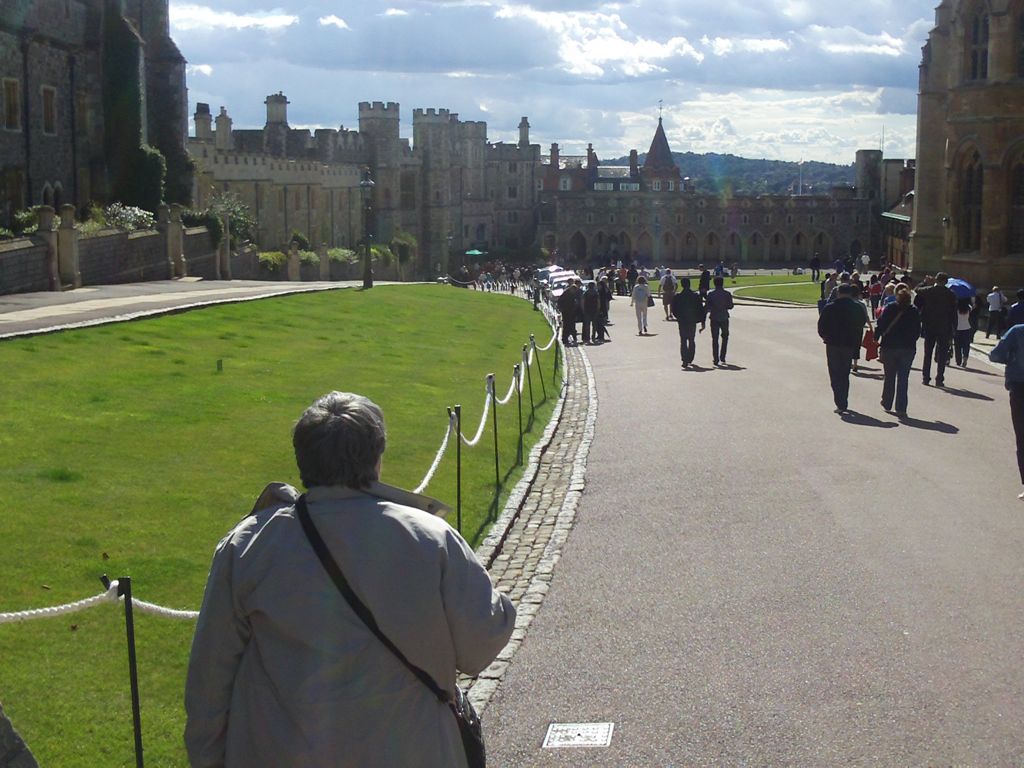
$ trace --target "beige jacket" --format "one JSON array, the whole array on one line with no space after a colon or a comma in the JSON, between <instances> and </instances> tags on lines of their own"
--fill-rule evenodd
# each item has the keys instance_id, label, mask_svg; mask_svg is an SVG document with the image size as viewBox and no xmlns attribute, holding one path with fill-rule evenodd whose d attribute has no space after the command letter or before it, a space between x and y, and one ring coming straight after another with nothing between
<instances>
[{"instance_id":1,"label":"beige jacket","mask_svg":"<svg viewBox=\"0 0 1024 768\"><path fill-rule=\"evenodd\" d=\"M193 643L185 692L187 752L194 768L390 766L435 768L466 765L454 716L364 625L340 594L309 545L294 510L295 488L277 484L268 487L256 507L275 502L242 520L216 548ZM423 510L446 511L441 503L378 483L365 492L342 487L316 487L306 494L311 517L356 594L369 607L381 629L413 663L428 672L442 687L453 691L457 668L473 675L486 667L505 645L515 626L515 611L509 599L492 588L490 578L466 542L444 520Z\"/></svg>"}]
</instances>

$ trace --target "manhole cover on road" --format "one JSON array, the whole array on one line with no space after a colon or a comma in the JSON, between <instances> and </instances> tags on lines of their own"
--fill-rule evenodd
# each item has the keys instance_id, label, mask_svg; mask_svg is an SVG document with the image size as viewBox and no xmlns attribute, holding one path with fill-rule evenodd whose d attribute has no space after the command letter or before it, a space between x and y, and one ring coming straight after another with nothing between
<instances>
[{"instance_id":1,"label":"manhole cover on road","mask_svg":"<svg viewBox=\"0 0 1024 768\"><path fill-rule=\"evenodd\" d=\"M544 748L609 747L615 723L550 723L543 745Z\"/></svg>"}]
</instances>

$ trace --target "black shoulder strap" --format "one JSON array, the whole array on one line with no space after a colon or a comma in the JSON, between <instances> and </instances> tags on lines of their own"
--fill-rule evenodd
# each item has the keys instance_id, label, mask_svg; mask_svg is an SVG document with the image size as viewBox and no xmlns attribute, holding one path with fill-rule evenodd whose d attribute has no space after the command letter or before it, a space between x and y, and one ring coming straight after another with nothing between
<instances>
[{"instance_id":1,"label":"black shoulder strap","mask_svg":"<svg viewBox=\"0 0 1024 768\"><path fill-rule=\"evenodd\" d=\"M304 493L297 499L296 508L300 522L309 541L323 566L340 592L354 611L379 640L443 703L448 703L452 697L441 688L428 673L411 663L392 641L383 634L370 611L351 588L340 568L332 556L310 517Z\"/></svg>"}]
</instances>

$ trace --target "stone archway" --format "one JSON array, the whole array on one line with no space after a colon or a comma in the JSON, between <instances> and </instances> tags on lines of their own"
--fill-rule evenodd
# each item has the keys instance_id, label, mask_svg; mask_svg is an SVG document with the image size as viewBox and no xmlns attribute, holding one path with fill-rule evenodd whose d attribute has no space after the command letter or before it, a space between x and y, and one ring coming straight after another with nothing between
<instances>
[{"instance_id":1,"label":"stone archway","mask_svg":"<svg viewBox=\"0 0 1024 768\"><path fill-rule=\"evenodd\" d=\"M664 261L678 262L680 259L679 245L674 235L670 232L666 232L661 239L661 259Z\"/></svg>"},{"instance_id":2,"label":"stone archway","mask_svg":"<svg viewBox=\"0 0 1024 768\"><path fill-rule=\"evenodd\" d=\"M753 261L766 261L767 257L766 242L764 237L758 232L753 232L748 241L747 256L748 260Z\"/></svg>"},{"instance_id":3,"label":"stone archway","mask_svg":"<svg viewBox=\"0 0 1024 768\"><path fill-rule=\"evenodd\" d=\"M743 256L742 239L737 232L733 231L728 234L726 239L723 251L723 258L729 263L737 262L741 260Z\"/></svg>"},{"instance_id":4,"label":"stone archway","mask_svg":"<svg viewBox=\"0 0 1024 768\"><path fill-rule=\"evenodd\" d=\"M579 230L570 238L569 245L569 251L572 259L579 261L585 261L587 257L587 242L585 237Z\"/></svg>"},{"instance_id":5,"label":"stone archway","mask_svg":"<svg viewBox=\"0 0 1024 768\"><path fill-rule=\"evenodd\" d=\"M721 259L722 255L721 250L721 244L720 240L715 232L710 232L706 237L704 243L704 259L706 263L714 263Z\"/></svg>"},{"instance_id":6,"label":"stone archway","mask_svg":"<svg viewBox=\"0 0 1024 768\"><path fill-rule=\"evenodd\" d=\"M682 256L684 261L699 261L699 254L698 241L694 233L689 231L684 234L682 245Z\"/></svg>"},{"instance_id":7,"label":"stone archway","mask_svg":"<svg viewBox=\"0 0 1024 768\"><path fill-rule=\"evenodd\" d=\"M632 255L632 239L625 231L619 232L618 240L620 257L625 260Z\"/></svg>"},{"instance_id":8,"label":"stone archway","mask_svg":"<svg viewBox=\"0 0 1024 768\"><path fill-rule=\"evenodd\" d=\"M863 251L863 248L860 239L855 239L850 243L849 250L849 256L857 258Z\"/></svg>"},{"instance_id":9,"label":"stone archway","mask_svg":"<svg viewBox=\"0 0 1024 768\"><path fill-rule=\"evenodd\" d=\"M813 245L813 252L819 256L824 264L833 261L833 247L831 238L825 231L819 231L815 237Z\"/></svg>"},{"instance_id":10,"label":"stone archway","mask_svg":"<svg viewBox=\"0 0 1024 768\"><path fill-rule=\"evenodd\" d=\"M637 241L637 258L650 260L653 254L653 242L649 233L645 231L640 236Z\"/></svg>"},{"instance_id":11,"label":"stone archway","mask_svg":"<svg viewBox=\"0 0 1024 768\"><path fill-rule=\"evenodd\" d=\"M790 254L790 260L802 263L809 260L809 239L803 232L797 232L793 238Z\"/></svg>"},{"instance_id":12,"label":"stone archway","mask_svg":"<svg viewBox=\"0 0 1024 768\"><path fill-rule=\"evenodd\" d=\"M781 262L787 260L787 245L785 236L776 231L771 237L769 241L768 252L768 261L775 262Z\"/></svg>"}]
</instances>

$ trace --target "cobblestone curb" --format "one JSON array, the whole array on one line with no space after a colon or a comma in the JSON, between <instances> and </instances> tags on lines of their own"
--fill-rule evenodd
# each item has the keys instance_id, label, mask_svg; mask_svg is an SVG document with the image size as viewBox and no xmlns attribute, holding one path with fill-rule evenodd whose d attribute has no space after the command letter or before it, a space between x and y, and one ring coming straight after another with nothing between
<instances>
[{"instance_id":1,"label":"cobblestone curb","mask_svg":"<svg viewBox=\"0 0 1024 768\"><path fill-rule=\"evenodd\" d=\"M554 570L575 520L584 485L587 458L593 440L597 414L597 394L591 366L583 350L563 347L564 361L562 398L542 440L533 449L527 471L490 536L482 543L479 553L486 563L490 558L489 571L498 589L509 595L517 609L516 626L509 642L492 664L475 678L460 677L460 685L468 686L470 698L479 712L484 710L498 688L501 678L521 644L549 589Z\"/></svg>"}]
</instances>

